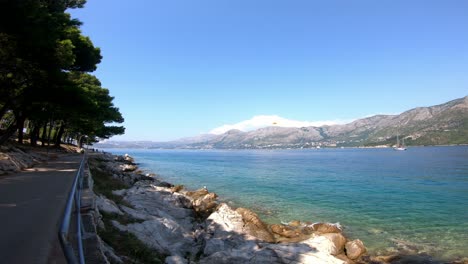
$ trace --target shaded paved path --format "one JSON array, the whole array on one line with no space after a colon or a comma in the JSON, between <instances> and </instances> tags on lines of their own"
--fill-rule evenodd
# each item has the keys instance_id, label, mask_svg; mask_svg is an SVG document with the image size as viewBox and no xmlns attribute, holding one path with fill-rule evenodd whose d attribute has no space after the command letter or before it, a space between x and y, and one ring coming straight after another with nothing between
<instances>
[{"instance_id":1,"label":"shaded paved path","mask_svg":"<svg viewBox=\"0 0 468 264\"><path fill-rule=\"evenodd\" d=\"M0 177L0 263L66 263L60 248L57 233L68 193L82 157L81 155L69 154L60 157L45 164L40 164L31 169L15 174Z\"/></svg>"}]
</instances>

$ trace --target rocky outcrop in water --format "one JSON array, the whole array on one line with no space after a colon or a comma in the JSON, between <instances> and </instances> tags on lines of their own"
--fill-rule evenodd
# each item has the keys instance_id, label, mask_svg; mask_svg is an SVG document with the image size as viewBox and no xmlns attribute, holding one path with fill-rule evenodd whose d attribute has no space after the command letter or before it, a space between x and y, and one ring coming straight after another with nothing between
<instances>
[{"instance_id":1,"label":"rocky outcrop in water","mask_svg":"<svg viewBox=\"0 0 468 264\"><path fill-rule=\"evenodd\" d=\"M216 193L209 193L207 189L203 188L196 191L183 192L183 188L181 185L179 188L171 189L175 192L181 192L188 197L191 203L192 207L198 215L202 216L201 217L210 215L216 208L218 204L216 201L217 197Z\"/></svg>"},{"instance_id":2,"label":"rocky outcrop in water","mask_svg":"<svg viewBox=\"0 0 468 264\"><path fill-rule=\"evenodd\" d=\"M132 157L126 156L114 156L108 153L99 154L99 160L103 161L101 166L94 168L99 171L104 171L107 173L111 173L113 178L119 180L123 183L130 187L134 184L139 181L146 180L154 180L149 174L144 174L137 170L137 164L135 164Z\"/></svg>"},{"instance_id":3,"label":"rocky outcrop in water","mask_svg":"<svg viewBox=\"0 0 468 264\"><path fill-rule=\"evenodd\" d=\"M348 241L345 245L346 255L347 253L348 258L352 259L353 260L358 258L365 253L366 253L366 249L362 241L358 239L352 241Z\"/></svg>"},{"instance_id":4,"label":"rocky outcrop in water","mask_svg":"<svg viewBox=\"0 0 468 264\"><path fill-rule=\"evenodd\" d=\"M251 210L244 208L235 209L226 204L216 202L217 195L204 188L194 191L187 191L181 186L171 186L155 178L145 177L137 173L123 171L120 165L129 161L124 158L115 159L110 156L101 156L101 169L109 170L113 176L129 185L128 189L116 190L112 193L121 198L124 204L117 204L102 196L97 197L97 208L103 212L117 214L133 220L124 222L113 220L112 225L120 231L132 233L147 246L167 256L166 263L314 263L351 263L365 252L365 248L360 240L348 241L337 224L321 223L306 223L294 221L289 224L279 224L269 225L265 223Z\"/></svg>"}]
</instances>

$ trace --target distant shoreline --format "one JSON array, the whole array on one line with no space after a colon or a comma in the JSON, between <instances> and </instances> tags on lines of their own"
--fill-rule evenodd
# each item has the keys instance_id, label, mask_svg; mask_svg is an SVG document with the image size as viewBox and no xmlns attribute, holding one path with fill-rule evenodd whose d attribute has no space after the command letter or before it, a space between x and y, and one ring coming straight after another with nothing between
<instances>
[{"instance_id":1,"label":"distant shoreline","mask_svg":"<svg viewBox=\"0 0 468 264\"><path fill-rule=\"evenodd\" d=\"M119 147L117 146L107 147L96 146L94 145L89 148L95 147L93 148L101 150L124 149L134 149L157 150L315 150L318 148L155 148L133 147ZM389 149L393 146L354 146L352 147L322 147L319 149L385 149ZM432 145L411 145L405 147L409 148L432 147L455 147L468 146L468 143L461 144L454 144Z\"/></svg>"}]
</instances>

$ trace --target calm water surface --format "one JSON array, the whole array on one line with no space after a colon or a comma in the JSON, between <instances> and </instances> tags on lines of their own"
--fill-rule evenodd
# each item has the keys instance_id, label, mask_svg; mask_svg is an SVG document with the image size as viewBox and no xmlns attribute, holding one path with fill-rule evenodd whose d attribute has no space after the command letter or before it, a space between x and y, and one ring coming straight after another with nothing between
<instances>
[{"instance_id":1,"label":"calm water surface","mask_svg":"<svg viewBox=\"0 0 468 264\"><path fill-rule=\"evenodd\" d=\"M407 249L432 255L438 259L445 260L468 256L468 146L458 147L420 147L410 148L406 151L395 151L391 149L331 149L309 150L133 150L112 149L108 151L118 154L127 153L134 156L142 169L155 172L163 179L174 184L182 184L191 189L196 189L204 186L235 206L247 207L254 210L269 223L287 222L292 220L340 222L345 228L346 234L352 238L361 238L373 254L384 254Z\"/></svg>"}]
</instances>

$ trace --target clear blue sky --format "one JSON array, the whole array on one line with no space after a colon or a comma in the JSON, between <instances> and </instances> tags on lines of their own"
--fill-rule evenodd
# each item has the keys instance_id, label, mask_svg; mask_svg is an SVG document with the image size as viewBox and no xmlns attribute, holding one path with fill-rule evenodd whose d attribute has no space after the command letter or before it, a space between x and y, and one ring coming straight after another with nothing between
<instances>
[{"instance_id":1,"label":"clear blue sky","mask_svg":"<svg viewBox=\"0 0 468 264\"><path fill-rule=\"evenodd\" d=\"M276 115L289 119L305 121L348 120L379 113L398 113L419 106L430 106L468 95L468 1L462 0L419 1L393 0L374 1L246 0L146 0L88 0L85 8L71 11L73 17L80 19L84 24L82 29L102 50L103 60L95 74L112 94L125 119L126 135L113 138L119 140L167 140L196 135L226 124L232 124L260 115Z\"/></svg>"}]
</instances>

